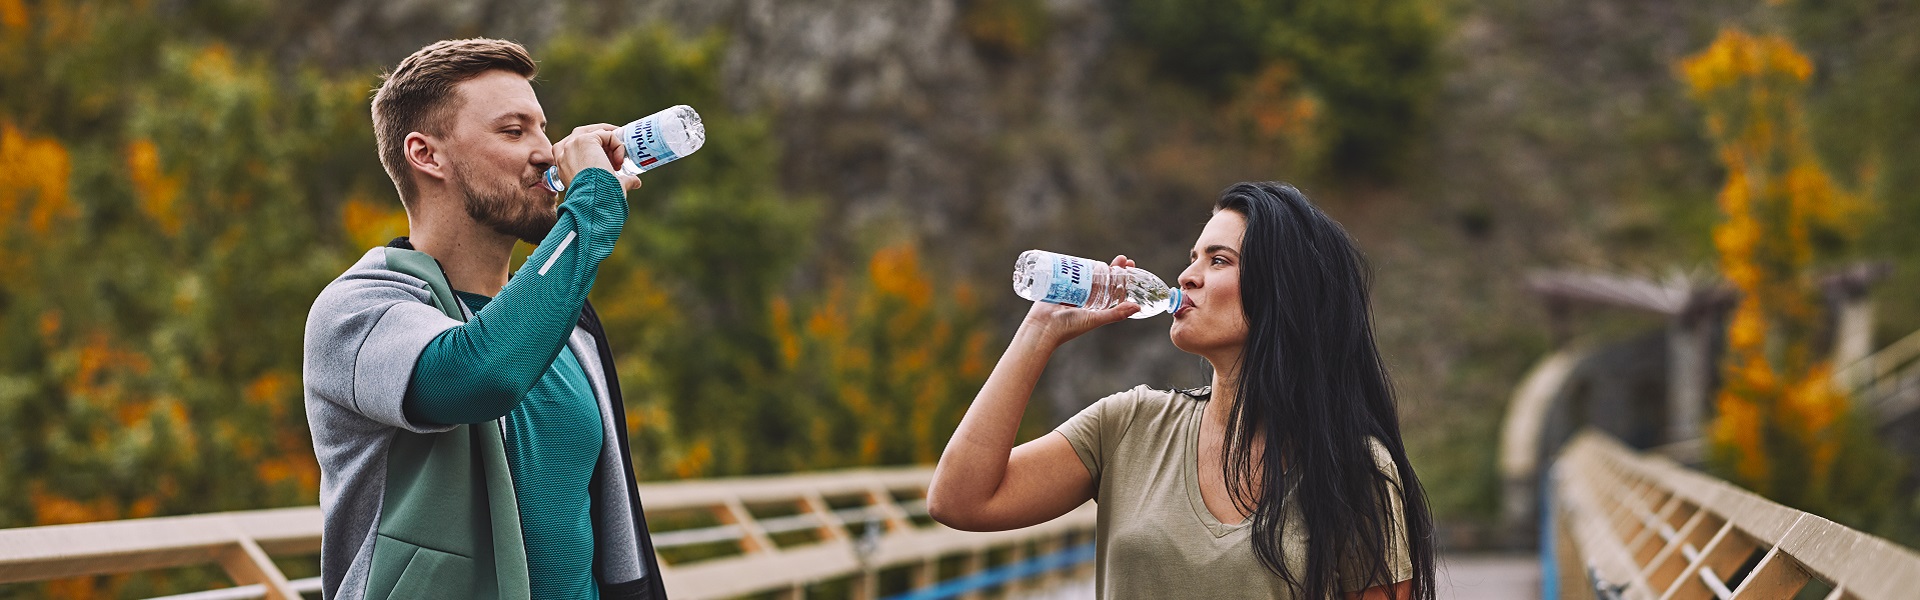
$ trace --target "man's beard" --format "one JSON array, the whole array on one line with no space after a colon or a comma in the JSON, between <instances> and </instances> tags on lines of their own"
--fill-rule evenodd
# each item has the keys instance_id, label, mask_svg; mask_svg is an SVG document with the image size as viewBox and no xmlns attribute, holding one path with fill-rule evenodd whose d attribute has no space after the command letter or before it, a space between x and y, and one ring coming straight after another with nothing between
<instances>
[{"instance_id":1,"label":"man's beard","mask_svg":"<svg viewBox=\"0 0 1920 600\"><path fill-rule=\"evenodd\" d=\"M536 245L543 241L557 221L557 205L529 201L530 192L526 189L500 185L490 185L483 189L476 189L474 178L468 176L470 170L457 161L452 163L455 184L463 197L466 213L477 222L501 234L513 236L522 241Z\"/></svg>"}]
</instances>

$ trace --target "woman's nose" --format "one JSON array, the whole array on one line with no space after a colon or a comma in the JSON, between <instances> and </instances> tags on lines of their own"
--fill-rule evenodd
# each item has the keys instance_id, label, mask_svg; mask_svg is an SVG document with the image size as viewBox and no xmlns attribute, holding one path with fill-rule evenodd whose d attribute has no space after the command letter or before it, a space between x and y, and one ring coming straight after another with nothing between
<instances>
[{"instance_id":1,"label":"woman's nose","mask_svg":"<svg viewBox=\"0 0 1920 600\"><path fill-rule=\"evenodd\" d=\"M1185 269L1180 274L1177 280L1179 287L1183 289L1194 289L1200 287L1201 280L1197 271L1202 263L1199 261L1194 261Z\"/></svg>"}]
</instances>

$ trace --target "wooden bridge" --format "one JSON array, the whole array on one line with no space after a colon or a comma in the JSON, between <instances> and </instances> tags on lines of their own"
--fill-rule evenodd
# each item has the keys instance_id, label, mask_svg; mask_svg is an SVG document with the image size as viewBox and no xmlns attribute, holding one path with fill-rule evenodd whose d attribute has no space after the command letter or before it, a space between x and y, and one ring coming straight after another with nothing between
<instances>
[{"instance_id":1,"label":"wooden bridge","mask_svg":"<svg viewBox=\"0 0 1920 600\"><path fill-rule=\"evenodd\" d=\"M802 597L931 599L948 598L1091 598L1093 504L1040 526L1001 533L960 533L927 519L923 500L931 469L912 468L685 481L641 486L669 592L673 598ZM1577 436L1553 465L1540 559L1489 567L1472 559L1442 561L1441 598L1729 599L1911 600L1920 596L1920 555L1894 544L1779 505L1661 458L1634 452L1602 434L1590 431ZM320 511L307 507L0 530L0 584L202 565L220 565L235 586L171 597L175 600L318 597L318 578L287 580L273 559L317 555L320 539ZM1517 565L1541 567L1537 577L1499 578ZM1817 596L1795 596L1808 586L1821 591Z\"/></svg>"}]
</instances>

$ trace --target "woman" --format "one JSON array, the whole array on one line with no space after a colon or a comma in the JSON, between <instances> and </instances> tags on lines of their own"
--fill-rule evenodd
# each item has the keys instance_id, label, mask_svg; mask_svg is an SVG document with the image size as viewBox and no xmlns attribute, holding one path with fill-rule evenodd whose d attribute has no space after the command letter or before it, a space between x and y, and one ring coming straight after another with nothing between
<instances>
[{"instance_id":1,"label":"woman","mask_svg":"<svg viewBox=\"0 0 1920 600\"><path fill-rule=\"evenodd\" d=\"M983 531L1026 527L1058 517L1092 498L1099 503L1097 592L1101 598L1433 598L1432 526L1421 487L1404 453L1390 381L1373 342L1364 262L1345 232L1290 185L1243 182L1224 191L1177 281L1185 295L1169 334L1178 349L1204 357L1213 367L1211 388L1168 392L1143 386L1102 399L1048 435L1015 447L1017 424L1052 351L1073 338L1140 310L1131 301L1103 311L1035 303L946 447L927 493L933 518L956 529ZM1113 265L1134 265L1122 255Z\"/></svg>"}]
</instances>

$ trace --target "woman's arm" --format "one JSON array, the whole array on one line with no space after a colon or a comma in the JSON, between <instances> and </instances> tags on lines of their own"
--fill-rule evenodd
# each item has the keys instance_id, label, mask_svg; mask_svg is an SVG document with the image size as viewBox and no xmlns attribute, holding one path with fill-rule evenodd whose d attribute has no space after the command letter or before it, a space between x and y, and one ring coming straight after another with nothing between
<instances>
[{"instance_id":1,"label":"woman's arm","mask_svg":"<svg viewBox=\"0 0 1920 600\"><path fill-rule=\"evenodd\" d=\"M1097 327L1124 319L1140 309L1133 303L1127 301L1113 308L1096 311L1043 303L1035 303L944 450L928 489L928 511L935 520L955 529L975 531L1008 530L1037 524L1061 516L1094 496L1093 478L1063 435L1052 433L1015 447L1018 426L1032 392L1053 351L1067 341ZM1133 266L1123 255L1113 261L1116 266Z\"/></svg>"}]
</instances>

